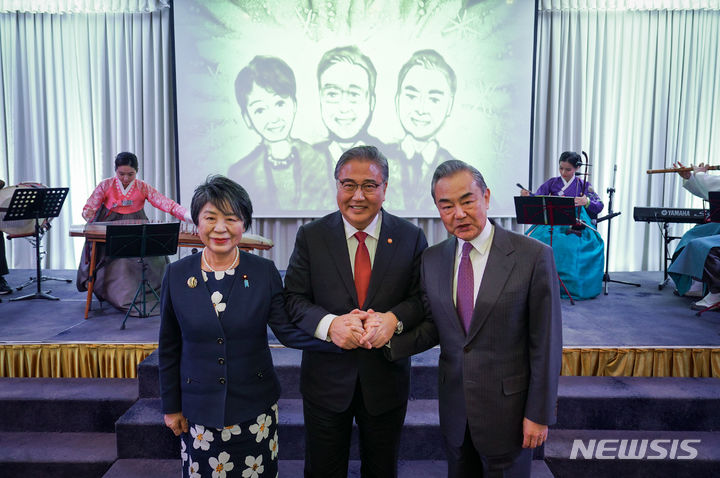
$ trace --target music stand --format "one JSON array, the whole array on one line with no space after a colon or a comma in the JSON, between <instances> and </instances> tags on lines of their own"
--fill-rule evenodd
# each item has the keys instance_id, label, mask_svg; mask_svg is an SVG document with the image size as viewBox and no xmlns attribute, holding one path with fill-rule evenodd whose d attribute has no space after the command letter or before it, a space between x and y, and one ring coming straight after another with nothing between
<instances>
[{"instance_id":1,"label":"music stand","mask_svg":"<svg viewBox=\"0 0 720 478\"><path fill-rule=\"evenodd\" d=\"M50 279L67 280L43 277L41 269L40 244L43 226L40 225L40 218L51 218L58 217L70 188L64 188L39 188L17 189L13 194L3 221L27 220L35 219L35 230L34 234L36 257L36 280L37 288L35 293L11 299L13 301L36 299L58 300L60 299L47 293L41 292L41 281Z\"/></svg>"},{"instance_id":2,"label":"music stand","mask_svg":"<svg viewBox=\"0 0 720 478\"><path fill-rule=\"evenodd\" d=\"M556 225L566 225L571 226L577 224L577 212L574 202L574 197L552 196L518 196L514 197L517 222L521 224L544 225L550 226L550 246L552 249L553 235L553 227ZM560 277L558 272L558 279L565 292L569 298L572 305L574 305L574 300Z\"/></svg>"},{"instance_id":3,"label":"music stand","mask_svg":"<svg viewBox=\"0 0 720 478\"><path fill-rule=\"evenodd\" d=\"M145 257L152 257L173 255L177 252L180 223L141 224L131 225L108 225L106 231L106 256L113 258L138 258L141 265L141 280L138 285L135 295L121 325L121 330L125 328L127 319L134 308L142 319L148 317L159 303L160 299L159 294L149 283L145 276ZM146 295L150 291L158 301L148 312L146 308ZM142 310L136 303L142 293Z\"/></svg>"}]
</instances>

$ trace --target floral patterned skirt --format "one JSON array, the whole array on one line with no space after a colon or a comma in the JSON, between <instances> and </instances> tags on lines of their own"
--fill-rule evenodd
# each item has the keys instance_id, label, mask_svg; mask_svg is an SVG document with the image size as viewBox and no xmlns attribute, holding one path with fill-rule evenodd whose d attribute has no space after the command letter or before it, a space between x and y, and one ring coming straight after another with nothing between
<instances>
[{"instance_id":1,"label":"floral patterned skirt","mask_svg":"<svg viewBox=\"0 0 720 478\"><path fill-rule=\"evenodd\" d=\"M189 432L181 435L182 478L229 478L233 477L252 478L278 478L278 426L278 407L277 403L257 417L246 422L221 429L207 427L189 422Z\"/></svg>"}]
</instances>

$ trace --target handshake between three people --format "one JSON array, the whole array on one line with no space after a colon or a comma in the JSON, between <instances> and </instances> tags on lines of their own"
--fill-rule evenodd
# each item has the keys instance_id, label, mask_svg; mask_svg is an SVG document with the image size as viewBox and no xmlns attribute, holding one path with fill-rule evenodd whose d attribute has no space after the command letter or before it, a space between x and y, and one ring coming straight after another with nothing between
<instances>
[{"instance_id":1,"label":"handshake between three people","mask_svg":"<svg viewBox=\"0 0 720 478\"><path fill-rule=\"evenodd\" d=\"M380 313L370 309L366 311L355 309L349 313L338 316L333 319L328 330L329 339L339 347L348 350L358 348L370 349L384 347L390 340L397 328L398 320L394 313L390 312Z\"/></svg>"}]
</instances>

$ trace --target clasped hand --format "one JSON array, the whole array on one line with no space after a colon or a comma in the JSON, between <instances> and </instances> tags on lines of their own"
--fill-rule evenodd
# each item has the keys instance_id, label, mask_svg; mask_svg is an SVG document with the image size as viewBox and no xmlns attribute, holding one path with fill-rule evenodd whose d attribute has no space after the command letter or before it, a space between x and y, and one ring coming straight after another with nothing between
<instances>
[{"instance_id":1,"label":"clasped hand","mask_svg":"<svg viewBox=\"0 0 720 478\"><path fill-rule=\"evenodd\" d=\"M336 317L332 322L329 328L330 339L339 347L348 350L354 349L359 347L369 349L382 347L390 340L396 328L398 320L392 312L380 313L371 310L363 311L356 309L349 313Z\"/></svg>"}]
</instances>

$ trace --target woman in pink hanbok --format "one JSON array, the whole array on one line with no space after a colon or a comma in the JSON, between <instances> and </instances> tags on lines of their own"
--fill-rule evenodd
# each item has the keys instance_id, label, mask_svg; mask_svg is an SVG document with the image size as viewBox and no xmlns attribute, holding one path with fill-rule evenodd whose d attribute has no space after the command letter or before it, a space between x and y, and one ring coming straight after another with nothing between
<instances>
[{"instance_id":1,"label":"woman in pink hanbok","mask_svg":"<svg viewBox=\"0 0 720 478\"><path fill-rule=\"evenodd\" d=\"M115 176L105 179L99 183L83 208L83 218L90 223L109 222L124 220L148 220L144 207L146 200L155 207L183 221L192 222L189 212L182 206L158 192L154 187L136 177L139 165L136 155L129 152L120 152L115 159ZM130 307L142 275L142 264L135 258L121 258L111 259L105 256L104 244L98 244L96 251L96 270L93 290L98 300L108 302L124 312ZM145 276L152 288L159 289L168 259L164 257L145 257ZM89 274L91 244L86 243L79 265L76 283L79 291L86 291ZM150 293L145 299L153 306L156 297Z\"/></svg>"}]
</instances>

